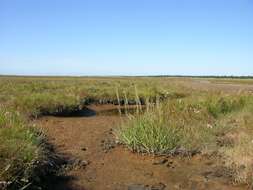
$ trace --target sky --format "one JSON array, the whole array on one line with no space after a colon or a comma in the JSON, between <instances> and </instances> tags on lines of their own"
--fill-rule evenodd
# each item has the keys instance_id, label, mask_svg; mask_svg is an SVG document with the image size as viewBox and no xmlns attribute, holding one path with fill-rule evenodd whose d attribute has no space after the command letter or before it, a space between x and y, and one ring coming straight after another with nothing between
<instances>
[{"instance_id":1,"label":"sky","mask_svg":"<svg viewBox=\"0 0 253 190\"><path fill-rule=\"evenodd\" d=\"M89 75L253 75L253 0L99 0L0 0L0 74L19 75L76 75L80 76Z\"/></svg>"}]
</instances>

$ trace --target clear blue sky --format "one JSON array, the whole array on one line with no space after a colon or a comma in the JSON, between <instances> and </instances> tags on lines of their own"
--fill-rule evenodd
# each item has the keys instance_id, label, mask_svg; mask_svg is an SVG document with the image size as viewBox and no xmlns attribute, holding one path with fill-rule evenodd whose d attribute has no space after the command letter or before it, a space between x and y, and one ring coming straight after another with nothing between
<instances>
[{"instance_id":1,"label":"clear blue sky","mask_svg":"<svg viewBox=\"0 0 253 190\"><path fill-rule=\"evenodd\" d=\"M126 75L169 74L192 75L253 75L253 0L99 0L0 0L0 74L49 75Z\"/></svg>"}]
</instances>

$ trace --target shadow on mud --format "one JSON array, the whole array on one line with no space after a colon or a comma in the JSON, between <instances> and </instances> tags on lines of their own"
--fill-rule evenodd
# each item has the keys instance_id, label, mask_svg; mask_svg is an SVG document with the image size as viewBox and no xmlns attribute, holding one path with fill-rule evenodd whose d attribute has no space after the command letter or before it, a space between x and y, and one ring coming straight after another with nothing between
<instances>
[{"instance_id":1,"label":"shadow on mud","mask_svg":"<svg viewBox=\"0 0 253 190\"><path fill-rule=\"evenodd\" d=\"M63 117L85 117L104 116L114 116L126 115L131 114L132 115L138 112L136 107L126 108L123 107L119 108L116 107L103 110L96 110L91 108L85 107L81 109L79 109L68 111L63 111L55 113L49 114L44 114L44 116L50 115L48 116ZM144 110L144 107L141 108Z\"/></svg>"},{"instance_id":2,"label":"shadow on mud","mask_svg":"<svg viewBox=\"0 0 253 190\"><path fill-rule=\"evenodd\" d=\"M72 181L78 180L78 179L72 176L58 176L51 180L51 183L48 183L47 188L49 190L89 190L87 189L86 188L72 185L70 185L74 182Z\"/></svg>"},{"instance_id":3,"label":"shadow on mud","mask_svg":"<svg viewBox=\"0 0 253 190\"><path fill-rule=\"evenodd\" d=\"M81 165L81 164L80 160L70 155L61 154L55 153L57 152L52 144L45 142L45 148L47 149L48 153L47 159L42 162L41 166L37 167L37 168L34 174L34 178L30 181L32 181L31 186L27 189L32 190L37 189L58 190L87 190L87 189L83 187L73 186L74 182L74 181L78 180L75 176L66 175L68 171L73 169L75 167L84 167L87 165Z\"/></svg>"},{"instance_id":4,"label":"shadow on mud","mask_svg":"<svg viewBox=\"0 0 253 190\"><path fill-rule=\"evenodd\" d=\"M132 115L137 113L137 108L135 107L128 108L124 108L120 107L122 108L114 108L100 111L96 112L97 115L106 116L115 116L113 115L120 116L121 114L124 115L128 115L128 114Z\"/></svg>"},{"instance_id":5,"label":"shadow on mud","mask_svg":"<svg viewBox=\"0 0 253 190\"><path fill-rule=\"evenodd\" d=\"M59 117L91 117L96 115L96 111L92 109L85 107L81 109L79 109L68 111L64 111L52 114L51 115Z\"/></svg>"}]
</instances>

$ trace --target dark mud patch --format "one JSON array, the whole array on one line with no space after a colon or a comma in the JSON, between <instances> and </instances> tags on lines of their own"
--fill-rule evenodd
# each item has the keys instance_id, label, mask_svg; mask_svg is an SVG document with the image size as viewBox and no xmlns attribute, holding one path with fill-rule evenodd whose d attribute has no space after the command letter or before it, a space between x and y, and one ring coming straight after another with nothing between
<instances>
[{"instance_id":1,"label":"dark mud patch","mask_svg":"<svg viewBox=\"0 0 253 190\"><path fill-rule=\"evenodd\" d=\"M79 180L79 178L77 176L71 175L68 174L69 171L78 170L84 170L87 166L89 163L88 161L77 159L70 159L66 164L62 166L61 171L61 173L52 177L49 178L51 179L47 181L47 184L46 189L51 190L87 190L83 187L72 185L76 183L74 182Z\"/></svg>"},{"instance_id":2,"label":"dark mud patch","mask_svg":"<svg viewBox=\"0 0 253 190\"><path fill-rule=\"evenodd\" d=\"M97 114L95 110L94 112L94 110L87 107L85 107L81 109L70 110L68 111L69 110L64 111L51 114L49 115L60 117L91 117L96 115Z\"/></svg>"},{"instance_id":3,"label":"dark mud patch","mask_svg":"<svg viewBox=\"0 0 253 190\"><path fill-rule=\"evenodd\" d=\"M128 185L128 188L126 189L131 190L165 190L166 186L165 184L161 183L156 183L158 184L150 185L138 184L134 184Z\"/></svg>"},{"instance_id":4,"label":"dark mud patch","mask_svg":"<svg viewBox=\"0 0 253 190\"><path fill-rule=\"evenodd\" d=\"M69 171L81 170L85 170L86 168L90 163L90 161L81 159L70 155L57 155L57 157L51 164L50 172L44 173L39 182L32 188L33 190L35 186L39 189L58 190L86 190L86 189L82 187L74 186L73 185L78 179L78 177L69 174Z\"/></svg>"},{"instance_id":5,"label":"dark mud patch","mask_svg":"<svg viewBox=\"0 0 253 190\"><path fill-rule=\"evenodd\" d=\"M123 107L117 108L112 108L110 109L97 112L97 115L106 116L115 115L119 115L120 117L121 113L123 115L128 115L128 114L132 115L137 113L138 112L137 109L138 109L137 106L135 107L127 108ZM144 109L144 107L143 105L141 109Z\"/></svg>"},{"instance_id":6,"label":"dark mud patch","mask_svg":"<svg viewBox=\"0 0 253 190\"><path fill-rule=\"evenodd\" d=\"M41 114L41 117L44 116L66 117L93 117L97 115L98 116L116 116L132 114L131 115L138 113L136 112L141 112L144 110L145 106L140 106L135 105L131 106L130 105L126 106L122 106L110 104L106 104L108 105L103 105L99 106L95 105L91 105L86 107L73 109L68 109L62 110L55 112L43 112L43 114Z\"/></svg>"},{"instance_id":7,"label":"dark mud patch","mask_svg":"<svg viewBox=\"0 0 253 190\"><path fill-rule=\"evenodd\" d=\"M49 189L50 185L55 183L55 182L59 181L59 179L63 178L66 183L70 178L64 174L62 173L62 169L71 162L69 160L69 157L59 154L55 148L55 146L48 141L49 140L45 138L43 141L43 147L45 154L43 158L35 163L34 164L34 170L31 176L28 180L29 183L24 187L20 189L34 190L45 189ZM9 189L16 189L16 187L12 187L12 184L6 188Z\"/></svg>"},{"instance_id":8,"label":"dark mud patch","mask_svg":"<svg viewBox=\"0 0 253 190\"><path fill-rule=\"evenodd\" d=\"M104 153L107 153L113 149L116 148L117 145L114 134L113 133L113 129L111 128L110 130L105 132L102 139L100 144L101 148Z\"/></svg>"}]
</instances>

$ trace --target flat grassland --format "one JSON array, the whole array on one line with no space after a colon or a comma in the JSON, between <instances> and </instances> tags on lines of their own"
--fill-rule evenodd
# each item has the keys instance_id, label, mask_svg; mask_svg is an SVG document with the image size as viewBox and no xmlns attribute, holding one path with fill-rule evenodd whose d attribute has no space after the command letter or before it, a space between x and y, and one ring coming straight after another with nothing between
<instances>
[{"instance_id":1,"label":"flat grassland","mask_svg":"<svg viewBox=\"0 0 253 190\"><path fill-rule=\"evenodd\" d=\"M0 81L0 188L15 189L34 189L40 187L44 189L136 189L242 189L251 188L253 175L253 145L253 79L246 79L171 77L15 77L1 76ZM49 181L46 176L50 176L53 181Z\"/></svg>"}]
</instances>

